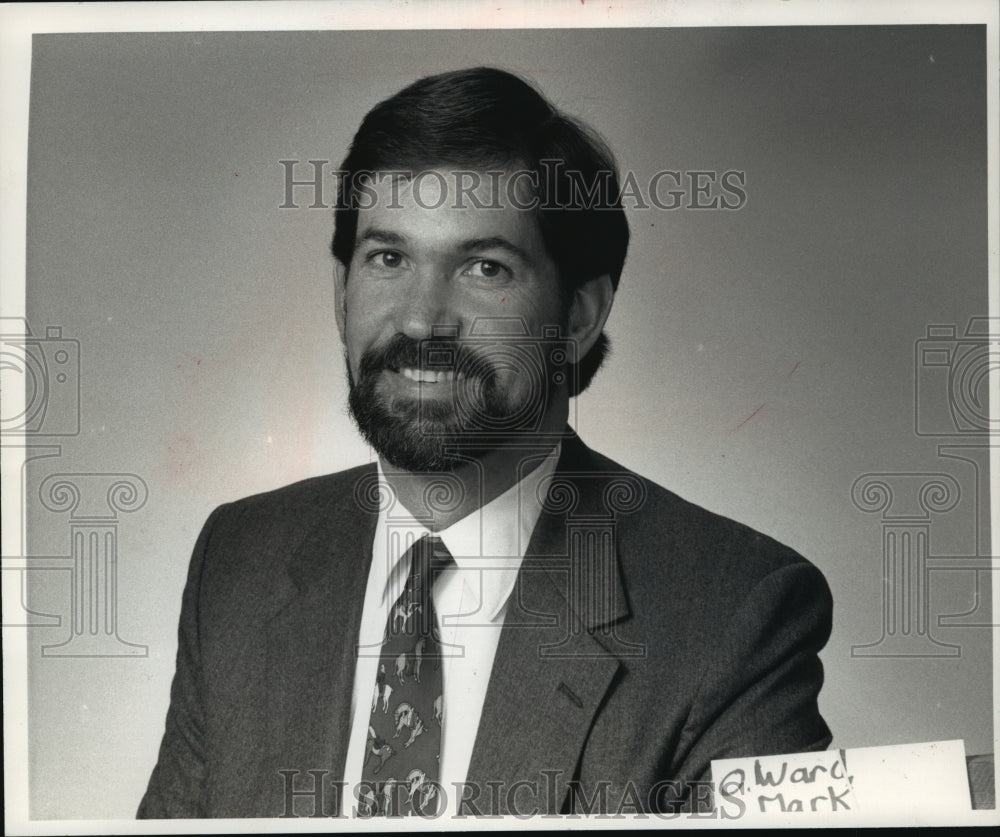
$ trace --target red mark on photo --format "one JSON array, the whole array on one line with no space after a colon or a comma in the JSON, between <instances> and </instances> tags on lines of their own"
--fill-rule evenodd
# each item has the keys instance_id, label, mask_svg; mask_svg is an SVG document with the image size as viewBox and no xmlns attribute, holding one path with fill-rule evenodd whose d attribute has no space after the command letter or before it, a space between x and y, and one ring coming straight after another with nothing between
<instances>
[{"instance_id":1,"label":"red mark on photo","mask_svg":"<svg viewBox=\"0 0 1000 837\"><path fill-rule=\"evenodd\" d=\"M732 432L740 429L757 415L763 409L767 402L763 403L757 408L746 418L735 427Z\"/></svg>"}]
</instances>

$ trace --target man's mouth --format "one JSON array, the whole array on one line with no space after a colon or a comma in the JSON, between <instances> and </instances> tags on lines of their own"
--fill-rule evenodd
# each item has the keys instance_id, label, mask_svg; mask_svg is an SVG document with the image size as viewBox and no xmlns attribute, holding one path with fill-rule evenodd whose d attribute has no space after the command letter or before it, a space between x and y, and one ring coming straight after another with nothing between
<instances>
[{"instance_id":1,"label":"man's mouth","mask_svg":"<svg viewBox=\"0 0 1000 837\"><path fill-rule=\"evenodd\" d=\"M457 379L462 380L464 375L455 373L454 370L433 370L410 367L401 367L395 370L404 377L415 382L434 384L445 383L449 383Z\"/></svg>"}]
</instances>

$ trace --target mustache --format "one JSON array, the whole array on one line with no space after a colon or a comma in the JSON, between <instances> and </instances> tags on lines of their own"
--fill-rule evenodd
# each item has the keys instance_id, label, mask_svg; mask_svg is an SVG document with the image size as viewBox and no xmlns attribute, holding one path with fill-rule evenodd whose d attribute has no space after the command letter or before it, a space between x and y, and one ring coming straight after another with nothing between
<instances>
[{"instance_id":1,"label":"mustache","mask_svg":"<svg viewBox=\"0 0 1000 837\"><path fill-rule=\"evenodd\" d=\"M376 374L384 370L398 371L402 368L408 368L435 371L461 371L467 377L486 379L494 375L496 370L490 359L458 339L448 338L433 338L416 340L398 332L383 344L366 350L362 355L359 372L362 377Z\"/></svg>"}]
</instances>

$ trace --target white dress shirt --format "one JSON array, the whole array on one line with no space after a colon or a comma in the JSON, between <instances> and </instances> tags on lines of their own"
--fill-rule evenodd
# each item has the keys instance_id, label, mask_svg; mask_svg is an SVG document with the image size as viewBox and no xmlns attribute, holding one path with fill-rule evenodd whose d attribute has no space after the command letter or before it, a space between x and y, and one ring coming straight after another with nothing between
<instances>
[{"instance_id":1,"label":"white dress shirt","mask_svg":"<svg viewBox=\"0 0 1000 837\"><path fill-rule=\"evenodd\" d=\"M545 455L541 463L503 494L437 534L455 559L455 565L441 573L432 589L442 643L443 715L439 782L446 793L449 805L454 808L455 783L465 782L508 601L543 504L562 444ZM341 812L352 816L355 808L355 790L360 783L381 646L389 610L401 593L409 572L408 546L431 532L392 496L379 463L379 473L383 496L373 546L373 556L364 600L352 702L352 726L344 773L345 797Z\"/></svg>"}]
</instances>

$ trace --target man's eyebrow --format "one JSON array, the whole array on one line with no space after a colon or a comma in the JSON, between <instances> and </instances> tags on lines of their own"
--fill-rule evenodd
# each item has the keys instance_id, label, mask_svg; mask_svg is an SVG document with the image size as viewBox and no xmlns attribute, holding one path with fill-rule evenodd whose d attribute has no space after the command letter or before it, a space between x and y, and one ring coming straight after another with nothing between
<instances>
[{"instance_id":1,"label":"man's eyebrow","mask_svg":"<svg viewBox=\"0 0 1000 837\"><path fill-rule=\"evenodd\" d=\"M359 242L370 241L387 245L402 245L406 243L405 237L397 233L376 228L370 228L363 233L359 238Z\"/></svg>"},{"instance_id":2,"label":"man's eyebrow","mask_svg":"<svg viewBox=\"0 0 1000 837\"><path fill-rule=\"evenodd\" d=\"M526 263L530 263L531 260L525 251L505 238L498 236L479 238L466 240L459 245L459 249L467 253L476 251L497 249L506 251L517 258Z\"/></svg>"}]
</instances>

